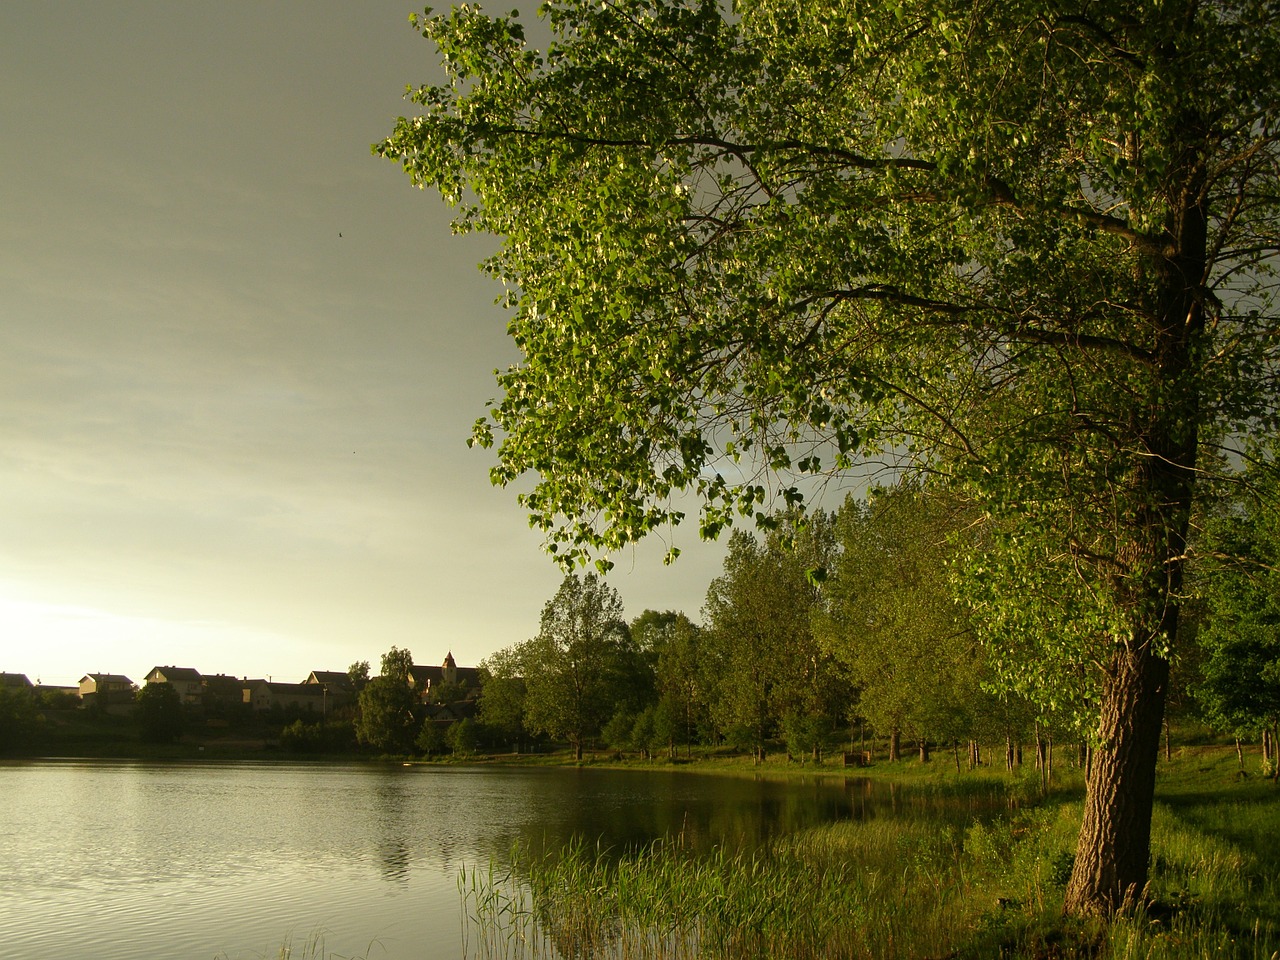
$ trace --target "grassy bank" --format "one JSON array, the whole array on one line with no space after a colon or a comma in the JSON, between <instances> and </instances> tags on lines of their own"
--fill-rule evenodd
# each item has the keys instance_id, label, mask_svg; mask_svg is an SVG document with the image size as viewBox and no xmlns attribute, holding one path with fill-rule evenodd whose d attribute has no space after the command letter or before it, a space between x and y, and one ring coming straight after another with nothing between
<instances>
[{"instance_id":1,"label":"grassy bank","mask_svg":"<svg viewBox=\"0 0 1280 960\"><path fill-rule=\"evenodd\" d=\"M620 860L580 846L540 859L523 858L515 871L462 874L462 892L471 923L471 957L552 957L609 957L629 958L1106 958L1242 958L1272 960L1280 953L1280 792L1265 779L1237 777L1234 754L1226 748L1188 748L1162 767L1154 825L1152 875L1147 906L1139 914L1107 924L1066 921L1060 913L1081 813L1078 784L1067 783L1047 796L1025 800L994 820L950 828L907 819L878 819L837 824L788 836L763 853L747 856L725 851L699 859L672 842ZM867 773L915 781L919 788L960 793L972 787L972 775L897 764L877 767Z\"/></svg>"}]
</instances>

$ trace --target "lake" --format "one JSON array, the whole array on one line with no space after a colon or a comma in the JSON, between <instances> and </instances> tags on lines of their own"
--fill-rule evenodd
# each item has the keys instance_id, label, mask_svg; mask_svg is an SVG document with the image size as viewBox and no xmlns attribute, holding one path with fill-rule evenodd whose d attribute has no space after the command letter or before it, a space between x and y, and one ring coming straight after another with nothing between
<instances>
[{"instance_id":1,"label":"lake","mask_svg":"<svg viewBox=\"0 0 1280 960\"><path fill-rule=\"evenodd\" d=\"M151 960L276 957L287 940L299 958L308 939L322 934L325 955L412 960L462 957L464 931L457 877L460 866L504 860L515 842L540 849L583 837L616 850L632 849L673 834L698 850L726 844L753 848L772 834L843 819L890 815L903 803L899 791L880 793L864 780L730 777L681 772L579 768L49 761L0 764L0 958L64 960Z\"/></svg>"}]
</instances>

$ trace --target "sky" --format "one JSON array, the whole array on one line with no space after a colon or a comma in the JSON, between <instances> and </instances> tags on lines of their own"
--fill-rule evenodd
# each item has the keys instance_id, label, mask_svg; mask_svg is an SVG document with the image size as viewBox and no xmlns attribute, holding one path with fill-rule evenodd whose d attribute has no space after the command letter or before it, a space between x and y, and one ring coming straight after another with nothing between
<instances>
[{"instance_id":1,"label":"sky","mask_svg":"<svg viewBox=\"0 0 1280 960\"><path fill-rule=\"evenodd\" d=\"M411 107L404 88L440 80L432 45L409 28L407 0L221 0L215 3L44 1L0 4L0 579L0 669L52 684L73 684L89 672L123 673L137 682L156 664L289 681L379 657L392 646L411 649L417 663L470 665L537 632L540 611L562 579L509 490L488 484L492 453L466 447L471 425L496 392L492 371L515 360L496 286L475 267L497 241L450 235L450 210L369 150ZM692 526L675 532L682 559L664 568L660 541L618 556L610 578L632 618L647 608L682 610L697 620L709 581L720 573L725 544L701 544Z\"/></svg>"}]
</instances>

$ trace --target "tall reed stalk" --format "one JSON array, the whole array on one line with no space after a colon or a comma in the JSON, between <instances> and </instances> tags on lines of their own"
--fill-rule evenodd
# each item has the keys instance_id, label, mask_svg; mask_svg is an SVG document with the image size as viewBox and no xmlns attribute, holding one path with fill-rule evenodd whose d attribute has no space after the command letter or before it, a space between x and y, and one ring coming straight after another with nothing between
<instances>
[{"instance_id":1,"label":"tall reed stalk","mask_svg":"<svg viewBox=\"0 0 1280 960\"><path fill-rule=\"evenodd\" d=\"M513 853L512 868L462 872L468 958L555 960L706 960L904 958L1057 958L1191 960L1224 957L1242 960L1280 960L1280 870L1275 857L1276 805L1201 805L1187 811L1158 806L1154 832L1152 881L1147 909L1110 923L1072 922L1061 917L1062 891L1070 872L1081 804L1062 800L965 827L940 825L937 821L891 819L841 823L789 836L754 854L721 850L697 857L673 840L621 858L580 843L554 854Z\"/></svg>"}]
</instances>

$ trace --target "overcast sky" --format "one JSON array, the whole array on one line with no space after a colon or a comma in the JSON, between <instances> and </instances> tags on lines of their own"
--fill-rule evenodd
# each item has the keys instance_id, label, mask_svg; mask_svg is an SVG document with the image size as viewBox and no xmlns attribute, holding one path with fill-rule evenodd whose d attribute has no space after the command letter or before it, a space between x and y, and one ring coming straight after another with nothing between
<instances>
[{"instance_id":1,"label":"overcast sky","mask_svg":"<svg viewBox=\"0 0 1280 960\"><path fill-rule=\"evenodd\" d=\"M536 633L541 608L561 580L508 491L489 486L490 453L466 448L470 426L495 392L492 369L513 359L495 286L475 269L487 241L450 235L448 210L368 149L408 110L404 87L438 80L432 46L407 26L410 3L363 0L41 3L0 3L0 484L0 668L52 683L74 683L87 672L122 672L137 681L155 664L288 680L378 657L392 645L410 648L418 663L438 664L449 650L464 666ZM693 527L678 534L684 557L663 569L660 542L619 557L611 578L632 617L646 608L681 609L696 619L709 581L720 571L723 545L700 546Z\"/></svg>"}]
</instances>

